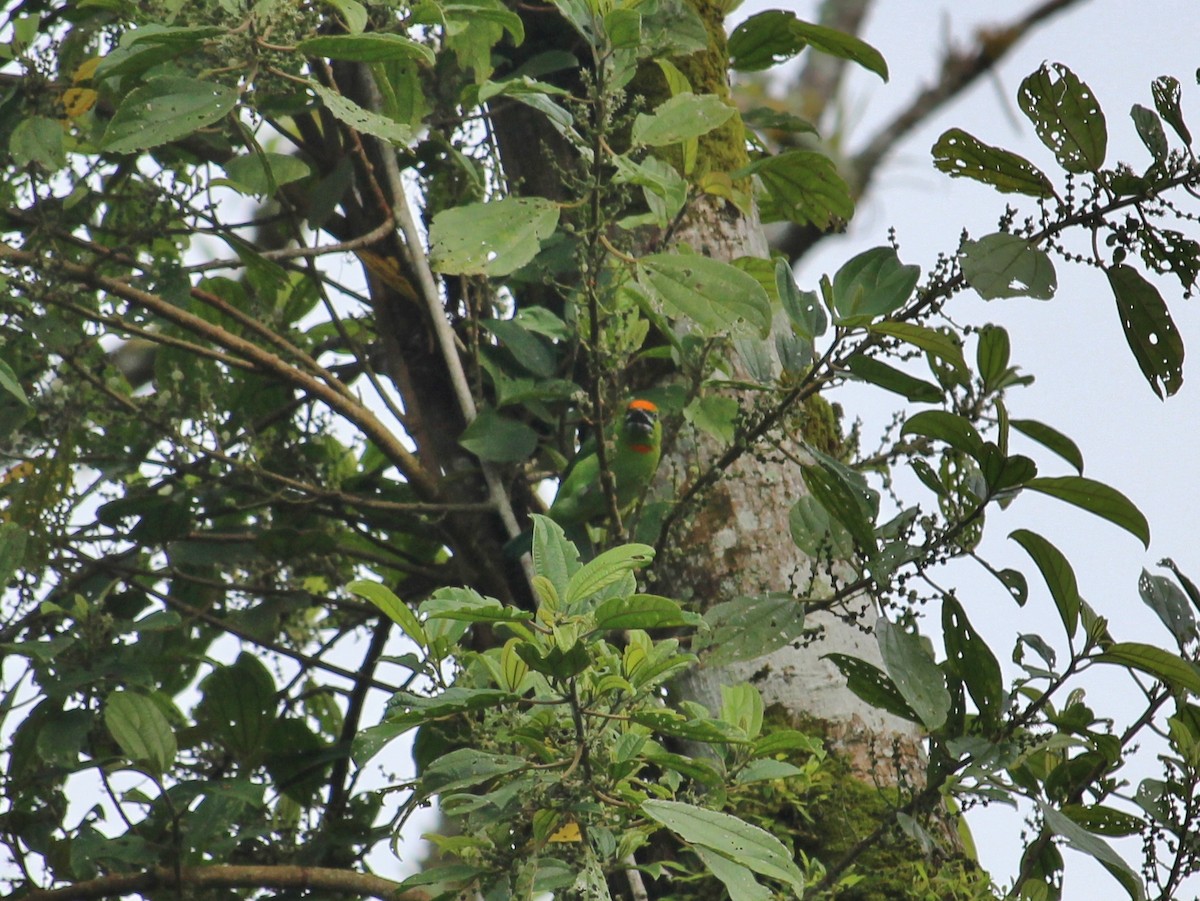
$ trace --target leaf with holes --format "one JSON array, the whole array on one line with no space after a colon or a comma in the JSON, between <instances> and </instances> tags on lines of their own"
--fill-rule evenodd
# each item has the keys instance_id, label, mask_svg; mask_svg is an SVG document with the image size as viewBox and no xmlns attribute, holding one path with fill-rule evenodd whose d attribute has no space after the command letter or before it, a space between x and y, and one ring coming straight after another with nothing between
<instances>
[{"instance_id":1,"label":"leaf with holes","mask_svg":"<svg viewBox=\"0 0 1200 901\"><path fill-rule=\"evenodd\" d=\"M1174 230L1147 225L1137 230L1141 243L1141 255L1147 266L1157 273L1171 273L1177 277L1185 291L1189 291L1195 286L1200 270L1200 243Z\"/></svg>"},{"instance_id":2,"label":"leaf with holes","mask_svg":"<svg viewBox=\"0 0 1200 901\"><path fill-rule=\"evenodd\" d=\"M1161 164L1166 160L1169 148L1163 125L1157 113L1138 104L1134 104L1130 114L1140 139L1150 152L1156 163Z\"/></svg>"},{"instance_id":3,"label":"leaf with holes","mask_svg":"<svg viewBox=\"0 0 1200 901\"><path fill-rule=\"evenodd\" d=\"M876 637L887 673L906 702L916 712L927 729L936 730L945 724L951 705L951 699L943 672L936 663L919 635L908 632L881 616L875 623Z\"/></svg>"},{"instance_id":4,"label":"leaf with holes","mask_svg":"<svg viewBox=\"0 0 1200 901\"><path fill-rule=\"evenodd\" d=\"M335 118L355 130L399 145L408 144L413 140L415 135L413 128L365 108L338 93L315 82L309 82L308 86L318 95L324 105Z\"/></svg>"},{"instance_id":5,"label":"leaf with holes","mask_svg":"<svg viewBox=\"0 0 1200 901\"><path fill-rule=\"evenodd\" d=\"M659 253L640 258L638 268L638 282L668 313L691 320L705 336L712 337L730 332L753 331L763 337L769 333L771 318L771 305L765 289L753 276L725 262L704 256L674 253Z\"/></svg>"},{"instance_id":6,"label":"leaf with holes","mask_svg":"<svg viewBox=\"0 0 1200 901\"><path fill-rule=\"evenodd\" d=\"M151 79L128 94L120 104L108 125L101 143L102 150L115 153L125 153L156 147L188 136L199 130L213 125L226 116L234 107L238 98L237 89L198 79L165 76Z\"/></svg>"},{"instance_id":7,"label":"leaf with holes","mask_svg":"<svg viewBox=\"0 0 1200 901\"><path fill-rule=\"evenodd\" d=\"M848 689L866 703L913 723L920 723L921 719L909 704L888 675L869 662L843 654L831 653L822 656L836 666L846 680Z\"/></svg>"},{"instance_id":8,"label":"leaf with holes","mask_svg":"<svg viewBox=\"0 0 1200 901\"><path fill-rule=\"evenodd\" d=\"M1105 117L1090 88L1062 63L1045 64L1023 81L1018 92L1019 106L1034 125L1039 138L1054 154L1063 168L1072 173L1095 172L1103 165L1106 153L1107 137Z\"/></svg>"},{"instance_id":9,"label":"leaf with holes","mask_svg":"<svg viewBox=\"0 0 1200 901\"><path fill-rule=\"evenodd\" d=\"M638 114L632 126L631 140L636 145L658 147L677 143L698 137L722 125L735 114L737 109L713 93L697 95L685 91L665 101L651 114Z\"/></svg>"},{"instance_id":10,"label":"leaf with holes","mask_svg":"<svg viewBox=\"0 0 1200 901\"><path fill-rule=\"evenodd\" d=\"M716 604L704 613L704 618L707 628L697 631L693 641L693 651L702 655L705 665L714 666L762 656L793 642L804 633L804 606L789 594L780 593L740 598Z\"/></svg>"},{"instance_id":11,"label":"leaf with holes","mask_svg":"<svg viewBox=\"0 0 1200 901\"><path fill-rule=\"evenodd\" d=\"M824 230L839 222L846 222L853 216L855 205L849 187L830 158L814 151L796 150L762 158L730 174L735 179L752 175L757 176L765 192L759 201L762 222L788 221L803 225L811 224Z\"/></svg>"},{"instance_id":12,"label":"leaf with holes","mask_svg":"<svg viewBox=\"0 0 1200 901\"><path fill-rule=\"evenodd\" d=\"M932 149L935 167L953 177L966 177L994 187L1001 192L1048 198L1054 195L1054 189L1048 177L1029 161L1015 153L986 144L961 129L954 128L944 132Z\"/></svg>"},{"instance_id":13,"label":"leaf with holes","mask_svg":"<svg viewBox=\"0 0 1200 901\"><path fill-rule=\"evenodd\" d=\"M954 597L948 595L943 599L942 624L948 664L965 685L978 710L985 729L993 729L998 725L1003 712L1004 686L1000 665L984 639L970 623L961 605Z\"/></svg>"},{"instance_id":14,"label":"leaf with holes","mask_svg":"<svg viewBox=\"0 0 1200 901\"><path fill-rule=\"evenodd\" d=\"M430 229L431 257L435 269L448 274L500 276L508 275L531 261L540 249L541 242L553 234L559 219L559 206L552 201L537 197L508 197L500 200L451 208L438 213L434 218Z\"/></svg>"},{"instance_id":15,"label":"leaf with holes","mask_svg":"<svg viewBox=\"0 0 1200 901\"><path fill-rule=\"evenodd\" d=\"M1159 115L1173 128L1186 145L1190 146L1192 142L1191 134L1183 119L1180 104L1181 89L1178 80L1169 76L1161 76L1152 83L1152 97Z\"/></svg>"},{"instance_id":16,"label":"leaf with holes","mask_svg":"<svg viewBox=\"0 0 1200 901\"><path fill-rule=\"evenodd\" d=\"M963 241L960 257L963 274L972 288L985 300L1023 296L1046 300L1053 297L1057 288L1056 274L1049 256L1044 252L1031 246L1027 240L1016 235L996 232L975 241Z\"/></svg>"},{"instance_id":17,"label":"leaf with holes","mask_svg":"<svg viewBox=\"0 0 1200 901\"><path fill-rule=\"evenodd\" d=\"M309 56L363 62L381 62L395 60L418 60L432 66L436 58L434 52L428 47L407 37L384 32L371 32L359 34L323 35L301 41L297 48L299 52Z\"/></svg>"},{"instance_id":18,"label":"leaf with holes","mask_svg":"<svg viewBox=\"0 0 1200 901\"><path fill-rule=\"evenodd\" d=\"M1126 339L1143 374L1153 391L1161 398L1175 394L1182 385L1183 375L1184 345L1164 301L1155 286L1149 282L1136 270L1123 264L1108 268L1106 273L1115 297Z\"/></svg>"}]
</instances>

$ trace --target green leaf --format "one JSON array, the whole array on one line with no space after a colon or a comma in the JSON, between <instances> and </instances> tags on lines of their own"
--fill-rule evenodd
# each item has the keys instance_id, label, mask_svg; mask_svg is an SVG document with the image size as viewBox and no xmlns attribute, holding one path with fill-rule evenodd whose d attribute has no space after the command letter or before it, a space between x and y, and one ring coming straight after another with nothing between
<instances>
[{"instance_id":1,"label":"green leaf","mask_svg":"<svg viewBox=\"0 0 1200 901\"><path fill-rule=\"evenodd\" d=\"M728 49L731 67L740 71L758 71L787 60L810 45L817 50L839 58L855 62L887 81L888 71L885 59L877 50L853 35L827 27L798 20L793 13L781 10L769 10L749 17L736 28L729 38Z\"/></svg>"},{"instance_id":2,"label":"green leaf","mask_svg":"<svg viewBox=\"0 0 1200 901\"><path fill-rule=\"evenodd\" d=\"M689 254L661 253L640 258L638 269L638 282L671 314L691 320L705 337L713 337L735 331L751 330L765 338L770 331L771 305L765 290L754 277L727 263L708 257Z\"/></svg>"},{"instance_id":3,"label":"green leaf","mask_svg":"<svg viewBox=\"0 0 1200 901\"><path fill-rule=\"evenodd\" d=\"M587 563L570 577L563 600L564 605L568 607L599 593L609 586L623 579L629 573L648 564L654 558L654 549L648 545L638 544L628 544L609 549Z\"/></svg>"},{"instance_id":4,"label":"green leaf","mask_svg":"<svg viewBox=\"0 0 1200 901\"><path fill-rule=\"evenodd\" d=\"M428 766L421 777L421 793L426 797L436 794L446 794L477 786L497 778L515 773L527 768L528 762L523 757L493 753L477 748L460 748L439 757Z\"/></svg>"},{"instance_id":5,"label":"green leaf","mask_svg":"<svg viewBox=\"0 0 1200 901\"><path fill-rule=\"evenodd\" d=\"M338 93L316 82L310 81L307 86L315 92L323 104L336 119L358 132L366 134L400 145L408 144L414 139L415 133L411 127L369 110Z\"/></svg>"},{"instance_id":6,"label":"green leaf","mask_svg":"<svg viewBox=\"0 0 1200 901\"><path fill-rule=\"evenodd\" d=\"M1157 288L1129 266L1121 264L1107 268L1106 273L1114 294L1126 339L1143 374L1153 391L1161 398L1175 394L1182 385L1183 375L1184 345L1181 337Z\"/></svg>"},{"instance_id":7,"label":"green leaf","mask_svg":"<svg viewBox=\"0 0 1200 901\"><path fill-rule=\"evenodd\" d=\"M32 116L19 122L10 134L8 150L15 165L22 168L32 163L49 172L55 172L66 164L63 136L64 132L63 124L56 120L41 116Z\"/></svg>"},{"instance_id":8,"label":"green leaf","mask_svg":"<svg viewBox=\"0 0 1200 901\"><path fill-rule=\"evenodd\" d=\"M802 774L803 770L788 762L772 759L761 759L752 761L742 769L738 771L733 782L738 785L743 785L757 782L791 778Z\"/></svg>"},{"instance_id":9,"label":"green leaf","mask_svg":"<svg viewBox=\"0 0 1200 901\"><path fill-rule=\"evenodd\" d=\"M1056 834L1063 837L1071 847L1094 858L1106 868L1120 883L1134 901L1144 901L1146 896L1142 881L1130 866L1103 840L1089 832L1055 809L1039 800L1038 805L1043 816L1046 827Z\"/></svg>"},{"instance_id":10,"label":"green leaf","mask_svg":"<svg viewBox=\"0 0 1200 901\"><path fill-rule=\"evenodd\" d=\"M29 400L13 370L2 360L0 360L0 389L14 398L24 407L29 407Z\"/></svg>"},{"instance_id":11,"label":"green leaf","mask_svg":"<svg viewBox=\"0 0 1200 901\"><path fill-rule=\"evenodd\" d=\"M693 651L702 655L705 665L718 666L741 660L753 659L775 651L800 637L804 630L804 606L789 594L779 593L740 598L715 604L704 613L703 618L708 628L696 632L693 641Z\"/></svg>"},{"instance_id":12,"label":"green leaf","mask_svg":"<svg viewBox=\"0 0 1200 901\"><path fill-rule=\"evenodd\" d=\"M117 690L108 695L104 705L104 720L107 730L127 757L134 761L147 765L153 774L160 777L173 765L177 752L177 742L169 722L157 703L147 696L131 691Z\"/></svg>"},{"instance_id":13,"label":"green leaf","mask_svg":"<svg viewBox=\"0 0 1200 901\"><path fill-rule=\"evenodd\" d=\"M268 195L276 188L307 177L312 173L308 164L297 157L286 154L268 152L260 154L249 154L232 158L223 165L228 178L247 193L259 195Z\"/></svg>"},{"instance_id":14,"label":"green leaf","mask_svg":"<svg viewBox=\"0 0 1200 901\"><path fill-rule=\"evenodd\" d=\"M737 111L732 105L715 94L696 95L685 91L666 100L651 114L638 114L633 122L631 140L635 145L659 147L677 143L699 137L720 126L730 119Z\"/></svg>"},{"instance_id":15,"label":"green leaf","mask_svg":"<svg viewBox=\"0 0 1200 901\"><path fill-rule=\"evenodd\" d=\"M849 187L830 158L815 151L793 150L759 159L731 173L734 180L757 175L766 194L760 200L760 215L763 222L788 221L803 225L810 224L824 231L853 218L855 206Z\"/></svg>"},{"instance_id":16,"label":"green leaf","mask_svg":"<svg viewBox=\"0 0 1200 901\"><path fill-rule=\"evenodd\" d=\"M28 535L24 527L12 522L0 522L0 586L7 586L13 575L23 563Z\"/></svg>"},{"instance_id":17,"label":"green leaf","mask_svg":"<svg viewBox=\"0 0 1200 901\"><path fill-rule=\"evenodd\" d=\"M1138 582L1139 596L1154 611L1169 630L1180 647L1198 638L1196 622L1188 597L1175 583L1166 577L1153 575L1143 569Z\"/></svg>"},{"instance_id":18,"label":"green leaf","mask_svg":"<svg viewBox=\"0 0 1200 901\"><path fill-rule=\"evenodd\" d=\"M868 327L871 332L887 335L924 350L934 357L943 361L965 376L968 371L963 355L961 341L956 336L934 329L905 322L884 321L872 323Z\"/></svg>"},{"instance_id":19,"label":"green leaf","mask_svg":"<svg viewBox=\"0 0 1200 901\"><path fill-rule=\"evenodd\" d=\"M640 629L647 629L698 624L701 620L700 616L682 610L679 602L665 597L639 594L626 597L609 598L598 606L594 613L596 631Z\"/></svg>"},{"instance_id":20,"label":"green leaf","mask_svg":"<svg viewBox=\"0 0 1200 901\"><path fill-rule=\"evenodd\" d=\"M708 870L725 885L730 901L771 901L776 898L776 894L758 882L750 869L716 852L701 846L695 846L694 851Z\"/></svg>"},{"instance_id":21,"label":"green leaf","mask_svg":"<svg viewBox=\"0 0 1200 901\"><path fill-rule=\"evenodd\" d=\"M989 323L980 329L976 357L977 368L984 385L984 389L989 392L998 390L1004 386L1004 382L1009 373L1010 352L1011 348L1008 332L1003 328Z\"/></svg>"},{"instance_id":22,"label":"green leaf","mask_svg":"<svg viewBox=\"0 0 1200 901\"><path fill-rule=\"evenodd\" d=\"M844 654L832 653L823 656L835 665L847 681L847 688L864 702L913 723L921 723L921 719L909 704L888 675L873 664Z\"/></svg>"},{"instance_id":23,"label":"green leaf","mask_svg":"<svg viewBox=\"0 0 1200 901\"><path fill-rule=\"evenodd\" d=\"M932 149L935 167L953 177L966 177L994 187L1004 193L1017 193L1029 196L1047 198L1054 196L1053 186L1047 176L1025 158L1003 149L986 144L961 129L953 128L943 133Z\"/></svg>"},{"instance_id":24,"label":"green leaf","mask_svg":"<svg viewBox=\"0 0 1200 901\"><path fill-rule=\"evenodd\" d=\"M1070 438L1049 426L1034 420L1019 419L1010 421L1011 427L1044 446L1073 466L1082 475L1084 463L1080 449Z\"/></svg>"},{"instance_id":25,"label":"green leaf","mask_svg":"<svg viewBox=\"0 0 1200 901\"><path fill-rule=\"evenodd\" d=\"M460 437L459 444L482 460L490 462L510 463L521 462L532 456L538 441L537 433L526 424L501 415L489 407L480 409L476 418L469 424Z\"/></svg>"},{"instance_id":26,"label":"green leaf","mask_svg":"<svg viewBox=\"0 0 1200 901\"><path fill-rule=\"evenodd\" d=\"M805 465L802 469L804 482L812 496L832 518L842 525L850 533L859 549L868 555L874 552L876 545L873 520L874 511L870 502L864 495L862 486L855 484L837 469L823 461L817 465Z\"/></svg>"},{"instance_id":27,"label":"green leaf","mask_svg":"<svg viewBox=\"0 0 1200 901\"><path fill-rule=\"evenodd\" d=\"M356 0L323 0L338 11L346 25L348 31L352 34L362 33L368 21L368 14L365 7Z\"/></svg>"},{"instance_id":28,"label":"green leaf","mask_svg":"<svg viewBox=\"0 0 1200 901\"><path fill-rule=\"evenodd\" d=\"M1045 300L1053 298L1057 287L1057 279L1053 264L1046 253L1031 246L1027 240L1016 235L996 232L975 241L963 241L960 257L963 273L971 287L985 300L1022 296Z\"/></svg>"},{"instance_id":29,"label":"green leaf","mask_svg":"<svg viewBox=\"0 0 1200 901\"><path fill-rule=\"evenodd\" d=\"M1060 477L1041 477L1027 483L1027 487L1067 502L1108 520L1133 534L1148 548L1150 540L1149 526L1144 516L1131 501L1118 491L1105 484L1080 476L1064 476Z\"/></svg>"},{"instance_id":30,"label":"green leaf","mask_svg":"<svg viewBox=\"0 0 1200 901\"><path fill-rule=\"evenodd\" d=\"M1161 120L1156 112L1138 104L1134 104L1130 113L1139 137L1152 155L1156 163L1164 163L1169 153L1169 146Z\"/></svg>"},{"instance_id":31,"label":"green leaf","mask_svg":"<svg viewBox=\"0 0 1200 901\"><path fill-rule=\"evenodd\" d=\"M970 623L961 605L953 596L945 595L942 601L942 626L948 665L965 685L978 710L986 729L990 730L998 726L1004 711L1004 683L1000 665L986 642Z\"/></svg>"},{"instance_id":32,"label":"green leaf","mask_svg":"<svg viewBox=\"0 0 1200 901\"><path fill-rule=\"evenodd\" d=\"M877 359L857 353L848 360L847 369L857 378L903 396L910 401L922 403L937 403L943 401L944 393L940 387L890 366Z\"/></svg>"},{"instance_id":33,"label":"green leaf","mask_svg":"<svg viewBox=\"0 0 1200 901\"><path fill-rule=\"evenodd\" d=\"M1183 119L1180 105L1181 89L1178 80L1169 76L1162 76L1155 79L1151 87L1153 100L1159 114L1176 132L1185 144L1190 146L1192 142L1191 134Z\"/></svg>"},{"instance_id":34,"label":"green leaf","mask_svg":"<svg viewBox=\"0 0 1200 901\"><path fill-rule=\"evenodd\" d=\"M935 731L945 724L951 705L951 698L946 686L944 675L927 650L920 636L907 632L881 616L875 623L876 637L886 670L892 681L909 706L916 712L927 729Z\"/></svg>"},{"instance_id":35,"label":"green leaf","mask_svg":"<svg viewBox=\"0 0 1200 901\"><path fill-rule=\"evenodd\" d=\"M1053 63L1043 65L1023 81L1018 92L1018 105L1034 125L1039 138L1055 155L1062 167L1072 173L1097 172L1103 164L1106 156L1107 133L1104 115L1090 88L1076 77L1065 65Z\"/></svg>"},{"instance_id":36,"label":"green leaf","mask_svg":"<svg viewBox=\"0 0 1200 901\"><path fill-rule=\"evenodd\" d=\"M428 643L424 630L412 609L383 584L363 580L357 580L347 584L347 590L375 605L413 641L422 648Z\"/></svg>"},{"instance_id":37,"label":"green leaf","mask_svg":"<svg viewBox=\"0 0 1200 901\"><path fill-rule=\"evenodd\" d=\"M568 541L562 527L545 515L533 515L534 527L532 550L532 556L535 573L545 577L552 583L559 598L565 595L570 578L579 570L581 564L578 551L572 543Z\"/></svg>"},{"instance_id":38,"label":"green leaf","mask_svg":"<svg viewBox=\"0 0 1200 901\"><path fill-rule=\"evenodd\" d=\"M799 291L793 278L791 268L785 260L776 260L775 269L775 277L776 287L785 312L795 333L810 343L816 338L824 334L828 325L826 313L816 293Z\"/></svg>"},{"instance_id":39,"label":"green leaf","mask_svg":"<svg viewBox=\"0 0 1200 901\"><path fill-rule=\"evenodd\" d=\"M798 894L804 891L804 878L787 848L771 834L731 815L705 809L681 802L653 799L642 802L641 809L647 816L665 826L685 841L710 850L760 874L786 883Z\"/></svg>"},{"instance_id":40,"label":"green leaf","mask_svg":"<svg viewBox=\"0 0 1200 901\"><path fill-rule=\"evenodd\" d=\"M1068 638L1074 637L1078 621L1082 601L1073 569L1065 556L1054 545L1038 534L1028 530L1021 529L1010 533L1009 537L1016 541L1028 553L1040 570L1057 608Z\"/></svg>"},{"instance_id":41,"label":"green leaf","mask_svg":"<svg viewBox=\"0 0 1200 901\"><path fill-rule=\"evenodd\" d=\"M363 62L380 62L396 60L419 60L432 67L437 59L432 49L412 39L395 34L382 32L367 32L369 33L318 36L301 41L297 46L298 51L308 56Z\"/></svg>"},{"instance_id":42,"label":"green leaf","mask_svg":"<svg viewBox=\"0 0 1200 901\"><path fill-rule=\"evenodd\" d=\"M110 121L101 142L102 150L115 153L124 153L151 148L183 138L224 118L234 107L238 99L237 89L201 80L179 77L158 77L131 91L123 100Z\"/></svg>"},{"instance_id":43,"label":"green leaf","mask_svg":"<svg viewBox=\"0 0 1200 901\"><path fill-rule=\"evenodd\" d=\"M716 438L725 445L732 444L735 436L735 424L740 412L740 405L736 399L721 395L707 394L696 398L682 411L686 420L700 430Z\"/></svg>"},{"instance_id":44,"label":"green leaf","mask_svg":"<svg viewBox=\"0 0 1200 901\"><path fill-rule=\"evenodd\" d=\"M450 208L435 215L430 230L432 264L439 271L452 274L499 276L508 275L530 262L538 252L542 241L555 232L559 219L559 206L552 201L537 197L510 197L495 201Z\"/></svg>"},{"instance_id":45,"label":"green leaf","mask_svg":"<svg viewBox=\"0 0 1200 901\"><path fill-rule=\"evenodd\" d=\"M795 503L789 513L789 529L791 537L795 545L811 557L822 559L846 560L852 556L855 550L854 540L846 527L830 515L823 505L813 495L805 495Z\"/></svg>"},{"instance_id":46,"label":"green leaf","mask_svg":"<svg viewBox=\"0 0 1200 901\"><path fill-rule=\"evenodd\" d=\"M94 80L99 81L115 76L138 75L163 62L185 56L199 44L226 33L228 29L215 26L164 26L152 24L145 24L122 35L118 46L101 60L94 73Z\"/></svg>"},{"instance_id":47,"label":"green leaf","mask_svg":"<svg viewBox=\"0 0 1200 901\"><path fill-rule=\"evenodd\" d=\"M941 410L926 410L908 417L901 430L901 435L919 435L943 442L955 449L963 452L982 463L984 454L982 438L972 424L962 416Z\"/></svg>"},{"instance_id":48,"label":"green leaf","mask_svg":"<svg viewBox=\"0 0 1200 901\"><path fill-rule=\"evenodd\" d=\"M832 293L835 321L844 327L853 328L887 316L899 309L910 297L920 276L920 266L902 264L892 247L876 247L855 256L841 267L832 279Z\"/></svg>"},{"instance_id":49,"label":"green leaf","mask_svg":"<svg viewBox=\"0 0 1200 901\"><path fill-rule=\"evenodd\" d=\"M196 717L205 721L236 760L248 768L258 764L269 745L268 737L275 724L276 686L272 674L256 656L242 651L232 665L216 667L201 683L203 698Z\"/></svg>"},{"instance_id":50,"label":"green leaf","mask_svg":"<svg viewBox=\"0 0 1200 901\"><path fill-rule=\"evenodd\" d=\"M1184 690L1200 697L1200 666L1173 653L1152 645L1134 642L1113 643L1091 658L1097 662L1110 663L1139 670L1163 682L1176 692Z\"/></svg>"}]
</instances>

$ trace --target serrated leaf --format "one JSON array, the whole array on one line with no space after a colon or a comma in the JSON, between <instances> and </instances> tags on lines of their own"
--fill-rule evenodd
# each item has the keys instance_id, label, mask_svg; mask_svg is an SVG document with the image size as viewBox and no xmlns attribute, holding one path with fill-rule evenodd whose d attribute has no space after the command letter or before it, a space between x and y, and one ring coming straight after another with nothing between
<instances>
[{"instance_id":1,"label":"serrated leaf","mask_svg":"<svg viewBox=\"0 0 1200 901\"><path fill-rule=\"evenodd\" d=\"M642 802L641 809L647 816L665 826L685 841L711 850L760 874L786 883L798 894L804 891L804 878L787 848L771 834L734 816L680 802L652 799Z\"/></svg>"},{"instance_id":2,"label":"serrated leaf","mask_svg":"<svg viewBox=\"0 0 1200 901\"><path fill-rule=\"evenodd\" d=\"M434 268L444 273L495 276L508 275L531 261L540 249L542 241L555 232L559 219L559 206L552 201L536 197L508 197L500 200L451 208L438 213L434 218L430 229L431 255Z\"/></svg>"},{"instance_id":3,"label":"serrated leaf","mask_svg":"<svg viewBox=\"0 0 1200 901\"><path fill-rule=\"evenodd\" d=\"M170 724L160 708L151 698L135 692L119 690L108 695L104 705L104 722L110 734L127 757L134 761L148 765L154 775L161 776L173 765L177 752L177 742Z\"/></svg>"},{"instance_id":4,"label":"serrated leaf","mask_svg":"<svg viewBox=\"0 0 1200 901\"><path fill-rule=\"evenodd\" d=\"M562 527L545 515L534 515L532 555L535 572L549 579L553 584L559 599L565 595L570 578L578 571L581 565L578 551L572 543L568 541Z\"/></svg>"},{"instance_id":5,"label":"serrated leaf","mask_svg":"<svg viewBox=\"0 0 1200 901\"><path fill-rule=\"evenodd\" d=\"M1103 164L1106 156L1107 134L1104 114L1089 87L1078 79L1070 69L1059 63L1046 63L1022 82L1018 94L1018 105L1034 125L1039 138L1055 155L1062 167L1071 173L1097 172Z\"/></svg>"},{"instance_id":6,"label":"serrated leaf","mask_svg":"<svg viewBox=\"0 0 1200 901\"><path fill-rule=\"evenodd\" d=\"M1010 426L1047 448L1073 466L1082 475L1084 463L1080 449L1070 438L1046 424L1034 420L1020 419L1010 421Z\"/></svg>"},{"instance_id":7,"label":"serrated leaf","mask_svg":"<svg viewBox=\"0 0 1200 901\"><path fill-rule=\"evenodd\" d=\"M1031 246L1027 240L1016 235L995 232L976 241L964 241L960 253L963 274L972 288L985 300L1022 296L1045 300L1051 299L1057 290L1057 278L1052 261L1045 252Z\"/></svg>"},{"instance_id":8,"label":"serrated leaf","mask_svg":"<svg viewBox=\"0 0 1200 901\"><path fill-rule=\"evenodd\" d=\"M926 650L919 636L905 631L881 616L875 623L876 637L887 673L906 702L918 715L922 724L931 731L935 731L945 724L951 705L951 698L945 682L945 676Z\"/></svg>"},{"instance_id":9,"label":"serrated leaf","mask_svg":"<svg viewBox=\"0 0 1200 901\"><path fill-rule=\"evenodd\" d=\"M1082 601L1073 569L1065 556L1056 547L1043 537L1029 530L1020 529L1010 533L1009 537L1016 541L1032 558L1040 571L1051 593L1068 637L1073 637L1077 627Z\"/></svg>"},{"instance_id":10,"label":"serrated leaf","mask_svg":"<svg viewBox=\"0 0 1200 901\"><path fill-rule=\"evenodd\" d=\"M1107 269L1106 273L1115 297L1126 340L1143 374L1153 391L1161 398L1175 394L1182 385L1184 352L1183 341L1158 290L1136 270L1120 263Z\"/></svg>"},{"instance_id":11,"label":"serrated leaf","mask_svg":"<svg viewBox=\"0 0 1200 901\"><path fill-rule=\"evenodd\" d=\"M1018 193L1029 196L1047 198L1054 196L1053 185L1045 174L1025 158L1006 150L986 144L961 129L953 128L943 133L932 149L935 167L953 177L966 177L994 187L1003 193Z\"/></svg>"},{"instance_id":12,"label":"serrated leaf","mask_svg":"<svg viewBox=\"0 0 1200 901\"><path fill-rule=\"evenodd\" d=\"M436 59L432 49L412 39L395 34L383 32L368 32L359 34L323 35L301 41L297 46L297 50L306 55L332 59L365 62L380 62L398 60L418 60L432 66Z\"/></svg>"},{"instance_id":13,"label":"serrated leaf","mask_svg":"<svg viewBox=\"0 0 1200 901\"><path fill-rule=\"evenodd\" d=\"M1031 480L1026 487L1057 498L1108 520L1134 535L1148 548L1150 540L1149 526L1145 517L1131 501L1116 489L1102 483L1080 476L1063 476L1059 477L1042 477Z\"/></svg>"},{"instance_id":14,"label":"serrated leaf","mask_svg":"<svg viewBox=\"0 0 1200 901\"><path fill-rule=\"evenodd\" d=\"M644 257L639 260L638 282L671 314L688 319L698 327L702 334L711 337L737 331L754 331L763 338L769 333L771 320L771 304L765 290L754 277L729 264L712 258L688 254L662 253Z\"/></svg>"},{"instance_id":15,"label":"serrated leaf","mask_svg":"<svg viewBox=\"0 0 1200 901\"><path fill-rule=\"evenodd\" d=\"M685 92L675 95L664 102L651 114L638 114L632 127L631 141L636 145L657 147L669 145L696 138L722 125L734 115L737 109L715 94L695 94Z\"/></svg>"},{"instance_id":16,"label":"serrated leaf","mask_svg":"<svg viewBox=\"0 0 1200 901\"><path fill-rule=\"evenodd\" d=\"M346 586L349 592L366 600L375 605L413 641L422 648L426 646L427 640L424 630L414 612L386 586L365 580L356 580Z\"/></svg>"},{"instance_id":17,"label":"serrated leaf","mask_svg":"<svg viewBox=\"0 0 1200 901\"><path fill-rule=\"evenodd\" d=\"M236 89L206 81L172 76L153 78L131 92L123 99L109 123L101 143L102 150L115 153L125 153L151 148L183 138L224 118L234 107L239 96Z\"/></svg>"},{"instance_id":18,"label":"serrated leaf","mask_svg":"<svg viewBox=\"0 0 1200 901\"><path fill-rule=\"evenodd\" d=\"M697 632L693 641L693 650L702 656L705 665L716 666L766 655L797 639L804 631L804 606L790 595L781 593L738 598L716 604L705 612L703 618L709 629Z\"/></svg>"},{"instance_id":19,"label":"serrated leaf","mask_svg":"<svg viewBox=\"0 0 1200 901\"><path fill-rule=\"evenodd\" d=\"M794 150L762 158L731 173L733 179L757 176L766 194L760 198L760 215L763 222L788 221L803 225L810 224L824 231L853 218L855 204L848 185L839 173L833 161L823 154L813 151Z\"/></svg>"}]
</instances>

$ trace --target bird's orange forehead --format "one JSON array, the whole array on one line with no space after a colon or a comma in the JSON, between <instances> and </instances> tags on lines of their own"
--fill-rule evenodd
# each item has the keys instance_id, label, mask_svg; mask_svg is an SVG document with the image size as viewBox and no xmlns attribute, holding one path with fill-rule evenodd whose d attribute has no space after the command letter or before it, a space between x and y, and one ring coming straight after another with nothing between
<instances>
[{"instance_id":1,"label":"bird's orange forehead","mask_svg":"<svg viewBox=\"0 0 1200 901\"><path fill-rule=\"evenodd\" d=\"M649 400L641 399L634 399L628 405L628 409L633 410L640 410L655 414L659 413L656 405Z\"/></svg>"}]
</instances>

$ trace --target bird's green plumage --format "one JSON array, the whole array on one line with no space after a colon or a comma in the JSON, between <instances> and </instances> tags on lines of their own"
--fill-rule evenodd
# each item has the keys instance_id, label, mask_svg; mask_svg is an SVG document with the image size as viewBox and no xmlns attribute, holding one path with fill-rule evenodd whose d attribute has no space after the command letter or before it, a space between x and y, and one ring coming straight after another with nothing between
<instances>
[{"instance_id":1,"label":"bird's green plumage","mask_svg":"<svg viewBox=\"0 0 1200 901\"><path fill-rule=\"evenodd\" d=\"M617 505L623 515L640 497L657 469L661 452L662 427L655 404L636 398L628 404L622 421L617 428L608 447L608 463L614 477ZM591 453L583 452L567 473L548 514L561 525L585 524L603 519L608 512L608 504L601 484L599 458L594 449Z\"/></svg>"}]
</instances>

